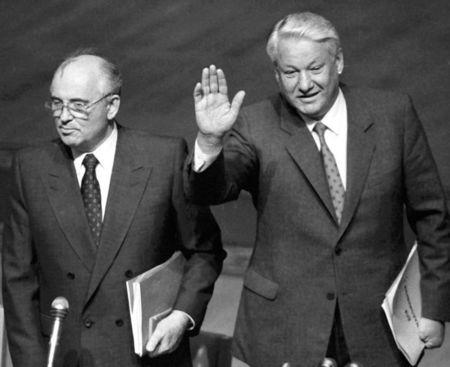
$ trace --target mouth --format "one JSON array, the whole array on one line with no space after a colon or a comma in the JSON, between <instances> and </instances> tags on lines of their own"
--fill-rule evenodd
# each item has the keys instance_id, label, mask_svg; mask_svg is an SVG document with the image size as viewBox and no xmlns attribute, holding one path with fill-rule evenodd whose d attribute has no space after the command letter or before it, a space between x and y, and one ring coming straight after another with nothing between
<instances>
[{"instance_id":1,"label":"mouth","mask_svg":"<svg viewBox=\"0 0 450 367\"><path fill-rule=\"evenodd\" d=\"M310 93L297 96L297 99L304 100L308 100L313 98L319 94L319 91L311 93Z\"/></svg>"},{"instance_id":2,"label":"mouth","mask_svg":"<svg viewBox=\"0 0 450 367\"><path fill-rule=\"evenodd\" d=\"M61 127L59 129L61 133L61 134L65 135L69 135L77 131L73 128Z\"/></svg>"}]
</instances>

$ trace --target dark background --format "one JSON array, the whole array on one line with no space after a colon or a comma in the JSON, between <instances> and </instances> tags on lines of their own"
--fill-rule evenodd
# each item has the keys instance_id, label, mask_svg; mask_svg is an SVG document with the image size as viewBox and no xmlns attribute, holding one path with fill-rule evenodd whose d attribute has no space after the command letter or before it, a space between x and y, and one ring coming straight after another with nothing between
<instances>
[{"instance_id":1,"label":"dark background","mask_svg":"<svg viewBox=\"0 0 450 367\"><path fill-rule=\"evenodd\" d=\"M192 90L204 66L214 63L226 71L231 93L243 88L247 92L246 105L277 91L271 65L265 53L265 41L274 23L288 13L309 10L323 15L332 21L340 33L345 55L344 82L407 92L412 96L428 136L446 191L450 195L450 151L448 143L450 136L450 49L449 0L427 0L281 1L205 1L83 0L16 1L0 0L0 6L0 220L5 212L4 201L6 196L8 171L11 154L18 147L37 144L54 136L53 123L43 107L53 72L63 57L80 47L95 47L119 64L124 76L122 104L118 119L121 124L163 134L183 136L192 144L196 131L193 108ZM254 215L248 195L243 194L240 200L214 209L222 225L227 245L250 246L254 232Z\"/></svg>"}]
</instances>

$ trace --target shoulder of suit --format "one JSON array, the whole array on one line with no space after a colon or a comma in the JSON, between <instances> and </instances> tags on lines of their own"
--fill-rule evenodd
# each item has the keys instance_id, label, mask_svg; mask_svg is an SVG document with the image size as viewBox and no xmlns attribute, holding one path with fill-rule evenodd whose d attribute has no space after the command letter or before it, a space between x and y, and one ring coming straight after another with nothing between
<instances>
[{"instance_id":1,"label":"shoulder of suit","mask_svg":"<svg viewBox=\"0 0 450 367\"><path fill-rule=\"evenodd\" d=\"M275 126L274 123L278 121L280 116L280 110L282 102L279 94L275 94L267 98L246 106L242 108L240 114L240 118L238 124L239 125L245 121L245 124L252 126L257 129L265 129L271 126Z\"/></svg>"},{"instance_id":2,"label":"shoulder of suit","mask_svg":"<svg viewBox=\"0 0 450 367\"><path fill-rule=\"evenodd\" d=\"M403 105L410 102L411 98L408 94L402 92L385 89L372 88L368 87L354 86L348 86L344 85L342 88L343 93L347 103L354 101L360 103L364 103L368 106L373 106L377 108L380 106L396 106Z\"/></svg>"},{"instance_id":3,"label":"shoulder of suit","mask_svg":"<svg viewBox=\"0 0 450 367\"><path fill-rule=\"evenodd\" d=\"M172 150L182 146L183 150L186 145L186 143L184 139L180 137L159 135L154 134L147 131L131 128L121 126L119 130L119 134L123 134L129 139L131 139L137 149L142 148L142 149L163 150Z\"/></svg>"},{"instance_id":4,"label":"shoulder of suit","mask_svg":"<svg viewBox=\"0 0 450 367\"><path fill-rule=\"evenodd\" d=\"M25 160L33 160L38 159L36 160L42 159L43 156L49 156L54 154L55 150L60 149L61 143L58 138L53 140L42 142L37 144L23 147L15 151L15 155L21 157Z\"/></svg>"},{"instance_id":5,"label":"shoulder of suit","mask_svg":"<svg viewBox=\"0 0 450 367\"><path fill-rule=\"evenodd\" d=\"M270 111L277 110L278 109L281 102L281 99L279 94L275 94L263 99L249 105L247 105L242 108L242 112L245 113L262 113Z\"/></svg>"}]
</instances>

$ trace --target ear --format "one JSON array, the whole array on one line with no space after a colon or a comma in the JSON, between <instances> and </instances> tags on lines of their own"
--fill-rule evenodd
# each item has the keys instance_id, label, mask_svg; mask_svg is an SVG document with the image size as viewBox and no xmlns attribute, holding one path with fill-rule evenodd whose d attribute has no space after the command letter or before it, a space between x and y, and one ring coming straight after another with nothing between
<instances>
[{"instance_id":1,"label":"ear","mask_svg":"<svg viewBox=\"0 0 450 367\"><path fill-rule=\"evenodd\" d=\"M343 49L339 49L336 54L335 62L336 64L338 74L340 74L343 72L344 66L344 58L342 50Z\"/></svg>"},{"instance_id":2,"label":"ear","mask_svg":"<svg viewBox=\"0 0 450 367\"><path fill-rule=\"evenodd\" d=\"M107 115L107 119L109 120L113 120L116 116L119 110L120 106L120 96L115 94L116 95L111 96L110 98L111 98L108 105Z\"/></svg>"},{"instance_id":3,"label":"ear","mask_svg":"<svg viewBox=\"0 0 450 367\"><path fill-rule=\"evenodd\" d=\"M280 75L279 70L275 67L274 69L274 73L276 81L278 85L279 87L280 85Z\"/></svg>"}]
</instances>

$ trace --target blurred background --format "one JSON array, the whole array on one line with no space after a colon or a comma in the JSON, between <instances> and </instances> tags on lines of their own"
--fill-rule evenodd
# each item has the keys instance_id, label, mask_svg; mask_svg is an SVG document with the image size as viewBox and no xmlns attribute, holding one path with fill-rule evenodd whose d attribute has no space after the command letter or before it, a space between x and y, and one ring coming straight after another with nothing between
<instances>
[{"instance_id":1,"label":"blurred background","mask_svg":"<svg viewBox=\"0 0 450 367\"><path fill-rule=\"evenodd\" d=\"M121 108L118 119L121 124L161 134L184 136L192 146L196 132L193 107L192 91L203 67L213 63L225 70L232 95L241 89L246 91L245 105L277 92L271 64L265 53L266 38L275 22L288 13L309 10L323 15L334 23L341 36L345 57L344 82L407 92L411 95L426 131L447 193L450 198L450 22L450 2L446 0L295 0L227 0L146 1L142 0L53 0L39 1L1 0L0 6L0 222L4 216L8 185L8 173L12 151L20 147L37 144L55 136L52 120L44 109L43 102L49 95L48 91L53 72L64 56L81 47L94 47L117 63L123 72L124 82ZM239 200L213 209L221 225L229 255L204 327L231 335L242 276L255 232L255 217L249 197L244 192Z\"/></svg>"}]
</instances>

